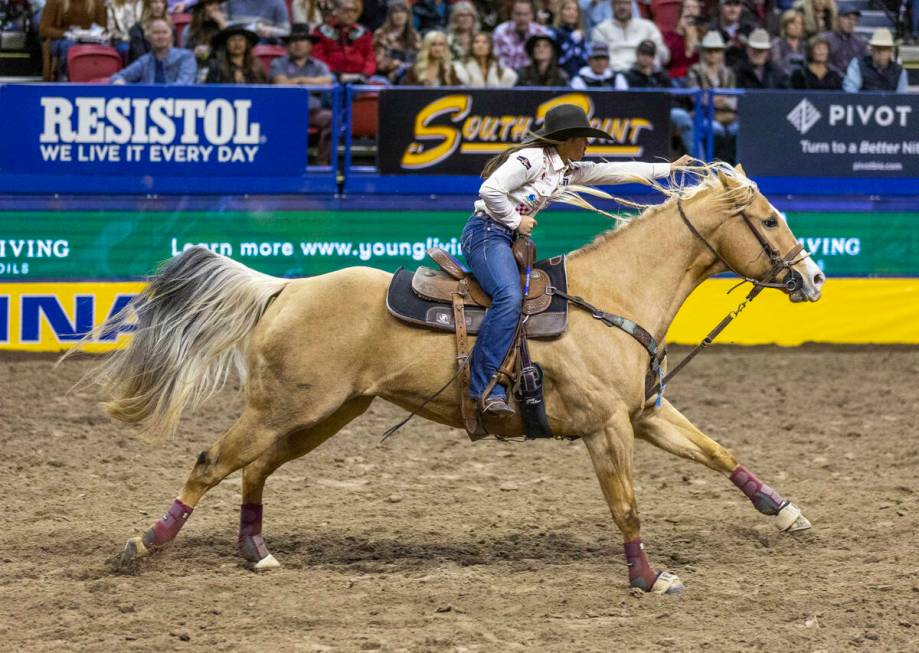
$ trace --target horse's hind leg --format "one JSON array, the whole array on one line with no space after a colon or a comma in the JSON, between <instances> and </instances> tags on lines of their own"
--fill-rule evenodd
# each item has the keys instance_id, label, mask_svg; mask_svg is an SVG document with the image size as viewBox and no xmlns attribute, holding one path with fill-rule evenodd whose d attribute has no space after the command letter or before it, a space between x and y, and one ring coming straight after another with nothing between
<instances>
[{"instance_id":1,"label":"horse's hind leg","mask_svg":"<svg viewBox=\"0 0 919 653\"><path fill-rule=\"evenodd\" d=\"M801 513L800 509L792 503L782 498L777 492L761 481L750 471L738 463L728 450L694 426L686 417L665 400L660 410L646 410L635 423L635 436L671 453L702 464L725 475L748 497L759 512L776 517L776 526L783 531L795 531L809 529L811 524Z\"/></svg>"},{"instance_id":2,"label":"horse's hind leg","mask_svg":"<svg viewBox=\"0 0 919 653\"><path fill-rule=\"evenodd\" d=\"M206 492L218 484L228 475L252 461L277 439L284 435L285 429L272 426L268 416L248 406L243 414L214 445L200 454L178 497L163 516L140 536L129 539L120 558L121 568L129 568L136 559L148 555L151 551L164 546L174 539L197 504Z\"/></svg>"},{"instance_id":3,"label":"horse's hind leg","mask_svg":"<svg viewBox=\"0 0 919 653\"><path fill-rule=\"evenodd\" d=\"M351 421L365 412L372 402L372 397L362 397L346 403L327 420L311 428L295 431L276 441L263 453L243 469L243 492L238 543L239 553L253 570L264 570L281 566L269 551L262 536L262 501L264 486L268 477L284 463L306 455L340 430Z\"/></svg>"}]
</instances>

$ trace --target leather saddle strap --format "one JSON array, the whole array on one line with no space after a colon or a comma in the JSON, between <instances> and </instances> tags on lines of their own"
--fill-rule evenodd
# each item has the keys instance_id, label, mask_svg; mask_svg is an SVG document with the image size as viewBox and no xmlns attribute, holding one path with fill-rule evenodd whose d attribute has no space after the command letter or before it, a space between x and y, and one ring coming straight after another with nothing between
<instances>
[{"instance_id":1,"label":"leather saddle strap","mask_svg":"<svg viewBox=\"0 0 919 653\"><path fill-rule=\"evenodd\" d=\"M475 436L481 434L477 410L474 402L469 395L469 391L471 376L471 366L466 362L469 356L467 327L465 318L464 301L467 285L465 278L458 283L458 291L453 293L452 298L457 356L457 365L463 368L462 373L462 381L459 386L461 410L464 426L471 439L475 440Z\"/></svg>"}]
</instances>

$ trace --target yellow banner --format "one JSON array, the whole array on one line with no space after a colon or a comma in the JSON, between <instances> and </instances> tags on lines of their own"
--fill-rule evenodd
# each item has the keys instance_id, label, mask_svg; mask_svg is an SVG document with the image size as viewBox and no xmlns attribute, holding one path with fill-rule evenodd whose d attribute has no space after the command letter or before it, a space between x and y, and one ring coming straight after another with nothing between
<instances>
[{"instance_id":1,"label":"yellow banner","mask_svg":"<svg viewBox=\"0 0 919 653\"><path fill-rule=\"evenodd\" d=\"M807 342L847 344L919 344L919 279L831 279L824 288L824 296L819 303L793 304L779 291L764 291L725 331L717 342L749 345L772 344L795 346ZM0 283L0 350L39 351L59 351L73 347L85 334L114 314L145 286L143 282L87 282L83 283ZM742 288L729 295L724 294L736 281L729 279L714 279L706 282L694 292L676 318L667 337L668 343L695 344L728 312L742 300L746 290ZM123 346L130 337L130 332L102 333L84 347L87 351L100 352Z\"/></svg>"}]
</instances>

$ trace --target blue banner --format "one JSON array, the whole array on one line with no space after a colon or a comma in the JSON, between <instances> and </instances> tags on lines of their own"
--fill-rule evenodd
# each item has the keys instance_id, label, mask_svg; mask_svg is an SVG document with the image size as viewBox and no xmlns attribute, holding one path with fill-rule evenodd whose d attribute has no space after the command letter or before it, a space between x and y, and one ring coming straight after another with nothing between
<instances>
[{"instance_id":1,"label":"blue banner","mask_svg":"<svg viewBox=\"0 0 919 653\"><path fill-rule=\"evenodd\" d=\"M212 86L169 86L167 97L162 86L78 86L58 85L3 85L0 90L0 174L162 177L302 177L307 163L308 91L294 87Z\"/></svg>"}]
</instances>

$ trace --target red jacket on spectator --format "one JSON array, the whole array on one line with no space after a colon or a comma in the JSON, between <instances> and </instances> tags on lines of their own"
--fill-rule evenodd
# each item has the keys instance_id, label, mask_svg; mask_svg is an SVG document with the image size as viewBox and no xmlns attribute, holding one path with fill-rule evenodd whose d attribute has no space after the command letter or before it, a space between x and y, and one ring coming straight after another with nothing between
<instances>
[{"instance_id":1,"label":"red jacket on spectator","mask_svg":"<svg viewBox=\"0 0 919 653\"><path fill-rule=\"evenodd\" d=\"M360 24L355 24L342 28L336 24L326 23L317 27L313 33L318 39L310 55L327 63L332 72L336 74L362 74L368 77L374 74L376 67L375 54L372 45L372 33Z\"/></svg>"}]
</instances>

